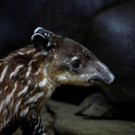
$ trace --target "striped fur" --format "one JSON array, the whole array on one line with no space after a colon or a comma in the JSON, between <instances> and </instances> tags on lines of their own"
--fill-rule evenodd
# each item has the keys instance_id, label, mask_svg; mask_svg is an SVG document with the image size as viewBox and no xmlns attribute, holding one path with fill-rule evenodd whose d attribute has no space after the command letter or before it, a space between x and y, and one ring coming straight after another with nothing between
<instances>
[{"instance_id":1,"label":"striped fur","mask_svg":"<svg viewBox=\"0 0 135 135\"><path fill-rule=\"evenodd\" d=\"M0 134L4 133L3 132L3 129L6 129L7 125L9 125L9 123L14 123L16 119L17 121L21 121L21 117L27 117L28 114L29 116L29 111L33 109L39 109L42 105L50 96L51 95L48 95L48 91L52 91L50 93L54 90L54 86L50 83L44 74L43 65L42 66L43 62L42 63L41 59L44 60L45 56L36 51L36 49L31 45L27 47L19 50L11 54L7 57L5 59L1 60L0 67L0 119ZM53 87L53 90L48 88ZM43 128L40 128L39 131ZM37 65L39 66L34 66Z\"/></svg>"}]
</instances>

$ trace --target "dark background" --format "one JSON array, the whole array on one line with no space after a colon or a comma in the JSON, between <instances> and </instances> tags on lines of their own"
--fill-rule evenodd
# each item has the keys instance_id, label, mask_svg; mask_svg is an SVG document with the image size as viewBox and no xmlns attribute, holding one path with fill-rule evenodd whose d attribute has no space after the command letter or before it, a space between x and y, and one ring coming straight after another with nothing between
<instances>
[{"instance_id":1,"label":"dark background","mask_svg":"<svg viewBox=\"0 0 135 135\"><path fill-rule=\"evenodd\" d=\"M131 0L64 0L22 0L6 0L0 2L0 58L4 57L12 51L32 43L31 42L30 39L33 32L36 27L40 26L44 28L52 31L55 33L72 38L72 39L76 40L88 48L102 61L109 67L114 74L116 78L115 82L112 86L96 87L89 87L87 88L81 87L63 86L57 89L52 98L62 101L76 104L80 104L83 99L89 95L98 92L102 93L105 97L110 105L117 109L120 114L114 114L118 116L117 117L121 116L124 118L135 118L134 114L135 96L135 1Z\"/></svg>"},{"instance_id":2,"label":"dark background","mask_svg":"<svg viewBox=\"0 0 135 135\"><path fill-rule=\"evenodd\" d=\"M32 36L33 31L36 27L41 26L54 32L63 35L73 38L78 41L80 42L82 41L83 33L85 32L86 24L89 18L101 8L106 5L118 0L82 0L56 0L58 1L52 0L23 0L17 1L18 0L9 1L11 0L0 1L0 42L1 50L0 55L1 57L5 55L11 50L13 50L22 46L24 46L31 43L30 40L31 34Z\"/></svg>"}]
</instances>

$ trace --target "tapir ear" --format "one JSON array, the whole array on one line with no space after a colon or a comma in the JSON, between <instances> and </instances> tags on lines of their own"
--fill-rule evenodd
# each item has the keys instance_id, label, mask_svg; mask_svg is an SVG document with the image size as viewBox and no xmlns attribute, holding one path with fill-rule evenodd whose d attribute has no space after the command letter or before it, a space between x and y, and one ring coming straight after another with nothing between
<instances>
[{"instance_id":1,"label":"tapir ear","mask_svg":"<svg viewBox=\"0 0 135 135\"><path fill-rule=\"evenodd\" d=\"M34 33L31 38L32 43L37 50L42 52L43 54L47 54L47 53L52 46L53 48L53 43L49 40L50 36L50 33L53 34L51 33L53 32L48 33L50 32L48 31L40 27L36 28L38 29L35 29Z\"/></svg>"}]
</instances>

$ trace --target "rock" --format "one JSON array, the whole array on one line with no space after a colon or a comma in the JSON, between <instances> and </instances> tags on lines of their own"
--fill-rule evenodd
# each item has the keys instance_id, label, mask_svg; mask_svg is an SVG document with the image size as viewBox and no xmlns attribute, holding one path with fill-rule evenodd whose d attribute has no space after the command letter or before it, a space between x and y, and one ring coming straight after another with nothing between
<instances>
[{"instance_id":1,"label":"rock","mask_svg":"<svg viewBox=\"0 0 135 135\"><path fill-rule=\"evenodd\" d=\"M76 114L83 115L90 117L103 118L112 118L111 107L107 102L105 98L102 94L103 93L95 93L85 98L84 100L79 106L78 110Z\"/></svg>"},{"instance_id":2,"label":"rock","mask_svg":"<svg viewBox=\"0 0 135 135\"><path fill-rule=\"evenodd\" d=\"M47 105L51 111L55 114L54 127L58 133L60 135L134 135L135 133L135 122L131 122L119 120L101 120L87 119L82 118L84 117L74 115L77 109L78 111L78 106L74 105L69 105L71 104L56 102L58 101L49 100L47 103Z\"/></svg>"},{"instance_id":3,"label":"rock","mask_svg":"<svg viewBox=\"0 0 135 135\"><path fill-rule=\"evenodd\" d=\"M46 107L47 106L44 106L41 112L41 115L42 123L47 132L47 135L54 135L54 131L53 124L52 124L54 120L52 116L48 111Z\"/></svg>"},{"instance_id":4,"label":"rock","mask_svg":"<svg viewBox=\"0 0 135 135\"><path fill-rule=\"evenodd\" d=\"M22 131L19 127L16 132L11 135L22 135Z\"/></svg>"},{"instance_id":5,"label":"rock","mask_svg":"<svg viewBox=\"0 0 135 135\"><path fill-rule=\"evenodd\" d=\"M79 108L79 106L73 105L52 100L50 100L47 102L47 106L50 111L54 114L54 117L52 117L51 113L49 113L44 107L41 113L42 119L44 126L47 130L47 135L55 135L55 130L57 133L57 135L135 135L135 122L131 122L120 120L101 120L95 119L97 120L91 119L85 119L81 116L74 115ZM19 128L16 133L12 134L15 135L21 135L21 131Z\"/></svg>"},{"instance_id":6,"label":"rock","mask_svg":"<svg viewBox=\"0 0 135 135\"><path fill-rule=\"evenodd\" d=\"M61 115L73 115L73 117L78 108L78 106L66 103L59 102L54 100L48 100L47 105L52 112L59 116L59 115L63 114Z\"/></svg>"},{"instance_id":7,"label":"rock","mask_svg":"<svg viewBox=\"0 0 135 135\"><path fill-rule=\"evenodd\" d=\"M64 117L66 118L61 117L57 118L55 125L56 130L61 134L64 135L68 134L69 135L134 135L135 133L134 129L135 127L135 123L122 121L112 120L91 120L81 119L76 117L72 117L68 116L70 117Z\"/></svg>"}]
</instances>

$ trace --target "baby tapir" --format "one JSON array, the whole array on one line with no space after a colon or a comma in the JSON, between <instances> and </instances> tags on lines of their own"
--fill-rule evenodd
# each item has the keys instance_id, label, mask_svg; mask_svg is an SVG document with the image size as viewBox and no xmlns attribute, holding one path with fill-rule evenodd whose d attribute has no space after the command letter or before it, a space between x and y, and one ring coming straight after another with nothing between
<instances>
[{"instance_id":1,"label":"baby tapir","mask_svg":"<svg viewBox=\"0 0 135 135\"><path fill-rule=\"evenodd\" d=\"M33 44L14 52L5 58L0 60L0 135L9 135L15 131L18 126L21 126L24 135L46 135L44 128L42 127L41 120L39 113L42 106L45 102L51 95L55 88L63 84L75 85L84 86L89 86L97 84L111 84L114 80L114 76L107 67L94 56L94 54L84 47L77 42L68 38L57 35L40 27L34 31L34 33L31 38Z\"/></svg>"}]
</instances>

